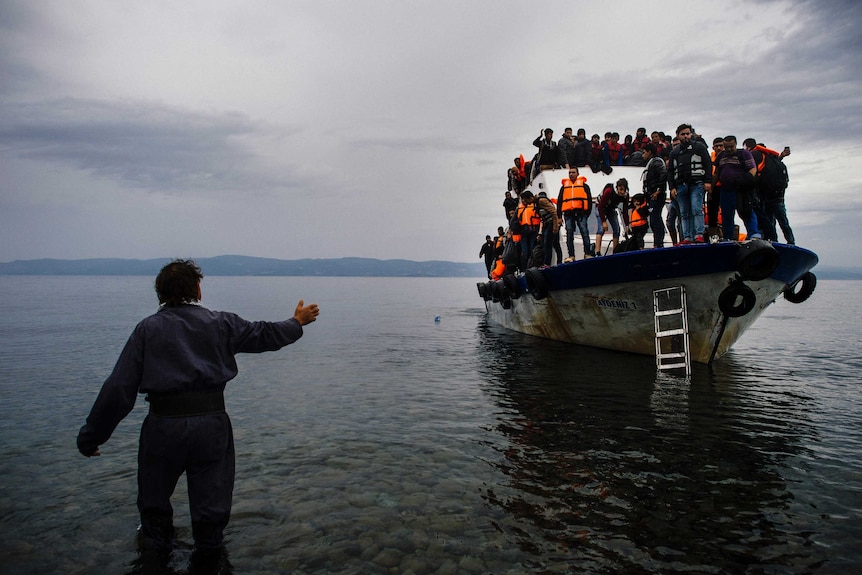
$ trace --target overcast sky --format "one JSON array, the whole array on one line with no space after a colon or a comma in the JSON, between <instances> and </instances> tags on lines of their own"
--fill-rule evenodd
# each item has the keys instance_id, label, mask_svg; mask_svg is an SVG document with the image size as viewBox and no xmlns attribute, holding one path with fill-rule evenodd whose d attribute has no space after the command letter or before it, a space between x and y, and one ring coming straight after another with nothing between
<instances>
[{"instance_id":1,"label":"overcast sky","mask_svg":"<svg viewBox=\"0 0 862 575\"><path fill-rule=\"evenodd\" d=\"M798 243L817 252L824 265L857 265L862 203L862 1L556 1L254 1L0 0L0 260L108 257L132 258L197 257L233 254L289 259L355 256L476 262L482 240L500 225L507 170L514 156L534 154L531 143L542 128L584 127L587 132L633 134L637 127L672 132L680 122L689 122L708 139L729 133L754 138L777 150L790 145L787 208Z\"/></svg>"}]
</instances>

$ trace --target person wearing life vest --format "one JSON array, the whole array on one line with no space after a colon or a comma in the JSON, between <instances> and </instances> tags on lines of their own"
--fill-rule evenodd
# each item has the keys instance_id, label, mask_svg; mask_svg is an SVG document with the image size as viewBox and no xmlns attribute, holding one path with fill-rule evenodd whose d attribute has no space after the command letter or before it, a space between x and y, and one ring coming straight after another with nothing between
<instances>
[{"instance_id":1,"label":"person wearing life vest","mask_svg":"<svg viewBox=\"0 0 862 575\"><path fill-rule=\"evenodd\" d=\"M489 273L489 278L494 281L501 279L505 275L506 269L502 256L498 256L495 261L494 266Z\"/></svg>"},{"instance_id":2,"label":"person wearing life vest","mask_svg":"<svg viewBox=\"0 0 862 575\"><path fill-rule=\"evenodd\" d=\"M517 214L517 220L520 227L520 240L519 244L521 253L521 270L527 270L529 259L535 247L541 221L534 207L534 197L531 191L527 190L521 193L521 204L518 209Z\"/></svg>"},{"instance_id":3,"label":"person wearing life vest","mask_svg":"<svg viewBox=\"0 0 862 575\"><path fill-rule=\"evenodd\" d=\"M783 165L783 158L790 154L790 148L786 147L780 153L756 142L752 137L743 141L743 146L752 153L757 165L757 171L756 180L759 198L758 225L765 240L778 242L776 223L780 226L785 239L788 244L795 245L795 238L787 217L784 200L787 183L786 169Z\"/></svg>"},{"instance_id":4,"label":"person wearing life vest","mask_svg":"<svg viewBox=\"0 0 862 575\"><path fill-rule=\"evenodd\" d=\"M602 145L603 159L603 164L606 166L616 166L623 165L624 154L623 153L623 149L619 141L619 133L615 133L607 132L605 135L605 141Z\"/></svg>"},{"instance_id":5,"label":"person wearing life vest","mask_svg":"<svg viewBox=\"0 0 862 575\"><path fill-rule=\"evenodd\" d=\"M642 249L644 245L644 238L649 228L649 209L645 194L634 194L631 199L632 207L629 220L631 232L636 241L637 249Z\"/></svg>"},{"instance_id":6,"label":"person wearing life vest","mask_svg":"<svg viewBox=\"0 0 862 575\"><path fill-rule=\"evenodd\" d=\"M672 197L677 199L680 208L683 236L681 243L705 242L703 208L705 193L710 192L712 181L712 164L708 149L702 141L693 139L694 130L690 124L681 124L677 129L676 133L680 143L670 154L668 167L670 192Z\"/></svg>"},{"instance_id":7,"label":"person wearing life vest","mask_svg":"<svg viewBox=\"0 0 862 575\"><path fill-rule=\"evenodd\" d=\"M523 154L514 159L514 166L508 169L508 190L518 196L525 188L527 181L527 164L525 161Z\"/></svg>"},{"instance_id":8,"label":"person wearing life vest","mask_svg":"<svg viewBox=\"0 0 862 575\"><path fill-rule=\"evenodd\" d=\"M580 175L577 167L569 167L569 177L562 180L557 202L558 216L565 222L566 230L566 245L568 256L565 262L575 261L574 243L573 239L576 227L580 231L583 243L584 253L584 258L592 257L588 222L592 207L591 192L586 177Z\"/></svg>"}]
</instances>

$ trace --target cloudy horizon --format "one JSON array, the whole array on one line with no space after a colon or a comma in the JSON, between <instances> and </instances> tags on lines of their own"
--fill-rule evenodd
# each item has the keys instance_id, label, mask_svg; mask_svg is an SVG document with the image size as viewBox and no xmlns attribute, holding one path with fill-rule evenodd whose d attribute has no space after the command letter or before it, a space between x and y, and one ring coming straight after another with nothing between
<instances>
[{"instance_id":1,"label":"cloudy horizon","mask_svg":"<svg viewBox=\"0 0 862 575\"><path fill-rule=\"evenodd\" d=\"M680 122L689 122L708 139L733 132L739 138L754 137L776 150L790 145L788 211L798 243L818 253L822 265L856 266L853 237L862 203L861 131L862 3L851 1L662 2L571 3L457 2L268 2L194 1L173 5L119 1L0 1L0 261L39 259L202 257L233 254L284 259L353 257L474 262L485 235L500 226L507 171L513 156L533 154L532 140L547 126L560 138L564 127L632 134L639 127L671 133Z\"/></svg>"}]
</instances>

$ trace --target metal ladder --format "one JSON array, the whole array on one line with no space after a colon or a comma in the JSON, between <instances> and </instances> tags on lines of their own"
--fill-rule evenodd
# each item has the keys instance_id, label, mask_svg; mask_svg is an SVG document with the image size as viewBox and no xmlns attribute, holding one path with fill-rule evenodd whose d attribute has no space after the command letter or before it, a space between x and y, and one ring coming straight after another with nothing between
<instances>
[{"instance_id":1,"label":"metal ladder","mask_svg":"<svg viewBox=\"0 0 862 575\"><path fill-rule=\"evenodd\" d=\"M654 290L654 307L656 354L656 366L659 371L678 369L685 369L686 378L691 375L691 363L689 349L689 334L687 316L686 298L684 286L679 286Z\"/></svg>"}]
</instances>

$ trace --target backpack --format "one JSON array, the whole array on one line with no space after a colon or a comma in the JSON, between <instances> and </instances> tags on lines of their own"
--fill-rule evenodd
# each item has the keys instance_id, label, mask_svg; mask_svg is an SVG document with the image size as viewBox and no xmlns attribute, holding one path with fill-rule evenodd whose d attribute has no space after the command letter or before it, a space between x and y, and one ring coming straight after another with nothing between
<instances>
[{"instance_id":1,"label":"backpack","mask_svg":"<svg viewBox=\"0 0 862 575\"><path fill-rule=\"evenodd\" d=\"M770 197L782 197L789 183L789 178L786 166L778 157L767 153L763 153L764 160L762 169L758 176L758 186L761 192Z\"/></svg>"}]
</instances>

